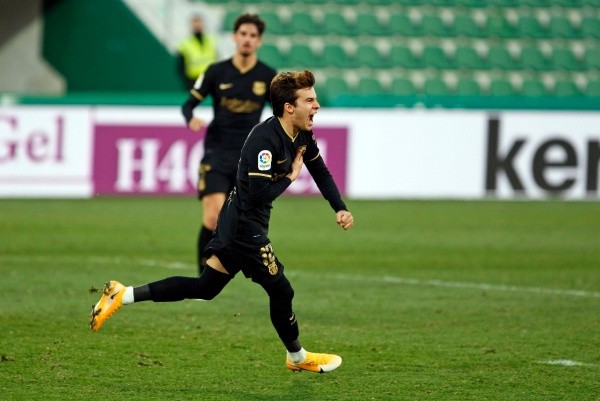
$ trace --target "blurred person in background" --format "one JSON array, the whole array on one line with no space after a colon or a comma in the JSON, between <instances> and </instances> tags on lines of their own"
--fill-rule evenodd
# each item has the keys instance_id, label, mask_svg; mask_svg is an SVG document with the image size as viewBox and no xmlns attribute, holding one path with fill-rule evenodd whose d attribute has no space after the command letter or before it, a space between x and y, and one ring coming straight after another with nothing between
<instances>
[{"instance_id":1,"label":"blurred person in background","mask_svg":"<svg viewBox=\"0 0 600 401\"><path fill-rule=\"evenodd\" d=\"M217 52L214 38L204 32L204 19L199 15L194 15L191 20L191 35L185 39L179 44L177 57L178 71L186 90L190 90L199 76L205 72L209 65L217 60Z\"/></svg>"},{"instance_id":2,"label":"blurred person in background","mask_svg":"<svg viewBox=\"0 0 600 401\"><path fill-rule=\"evenodd\" d=\"M189 97L182 107L182 112L190 131L199 132L206 123L193 115L193 109L210 95L213 102L213 119L207 128L204 144L204 155L199 165L198 196L202 203L202 220L197 243L197 257L199 274L206 265L201 253L209 241L217 224L217 218L228 193L233 189L241 148L250 130L259 122L266 102L270 100L270 84L276 73L274 69L258 60L257 52L262 42L262 36L265 30L265 22L257 14L243 14L235 20L233 28L234 54L231 58L211 64L203 75L199 76L192 88Z\"/></svg>"}]
</instances>

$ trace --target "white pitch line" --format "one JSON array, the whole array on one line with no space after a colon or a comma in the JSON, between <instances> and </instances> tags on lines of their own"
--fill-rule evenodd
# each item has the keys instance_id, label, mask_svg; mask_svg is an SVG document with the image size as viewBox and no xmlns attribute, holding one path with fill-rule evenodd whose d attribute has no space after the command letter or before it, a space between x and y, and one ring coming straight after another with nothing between
<instances>
[{"instance_id":1,"label":"white pitch line","mask_svg":"<svg viewBox=\"0 0 600 401\"><path fill-rule=\"evenodd\" d=\"M385 283L413 286L421 286L464 289L471 289L483 291L489 291L523 293L527 293L547 295L556 295L589 298L600 298L600 292L582 290L560 289L491 284L487 283L461 282L426 279L407 278L387 275L379 276L352 275L340 273L335 274L302 272L298 271L289 271L285 273L291 277L313 276L319 279L362 282ZM179 262L148 259L132 259L116 257L91 257L82 259L77 257L62 257L64 259L92 263L124 265L133 265L153 267L161 267L178 270L197 270L195 265ZM36 260L46 263L60 259L61 257L40 257L0 256L0 260L5 259L24 259L30 261Z\"/></svg>"}]
</instances>

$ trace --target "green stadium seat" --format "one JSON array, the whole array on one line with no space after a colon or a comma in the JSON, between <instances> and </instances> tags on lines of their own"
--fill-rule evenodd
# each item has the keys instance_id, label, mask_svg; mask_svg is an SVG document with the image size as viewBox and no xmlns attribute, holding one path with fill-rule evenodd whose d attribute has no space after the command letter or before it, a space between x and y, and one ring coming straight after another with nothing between
<instances>
[{"instance_id":1,"label":"green stadium seat","mask_svg":"<svg viewBox=\"0 0 600 401\"><path fill-rule=\"evenodd\" d=\"M424 67L435 68L443 70L446 69L455 68L455 63L447 57L442 48L434 45L426 45L423 50L422 59L423 59Z\"/></svg>"},{"instance_id":2,"label":"green stadium seat","mask_svg":"<svg viewBox=\"0 0 600 401\"><path fill-rule=\"evenodd\" d=\"M589 47L585 49L584 55L584 59L586 66L588 70L600 70L600 47Z\"/></svg>"},{"instance_id":3,"label":"green stadium seat","mask_svg":"<svg viewBox=\"0 0 600 401\"><path fill-rule=\"evenodd\" d=\"M361 0L334 0L334 4L335 3L342 6L355 5L357 5L361 3ZM288 4L289 4L289 0L288 0Z\"/></svg>"},{"instance_id":4,"label":"green stadium seat","mask_svg":"<svg viewBox=\"0 0 600 401\"><path fill-rule=\"evenodd\" d=\"M553 15L550 20L548 29L550 37L557 39L576 39L581 38L582 34L581 30L573 26L573 25L567 17L560 15Z\"/></svg>"},{"instance_id":5,"label":"green stadium seat","mask_svg":"<svg viewBox=\"0 0 600 401\"><path fill-rule=\"evenodd\" d=\"M266 32L275 35L286 35L290 33L287 24L284 24L276 12L264 11L260 13L261 20L262 18L266 25Z\"/></svg>"},{"instance_id":6,"label":"green stadium seat","mask_svg":"<svg viewBox=\"0 0 600 401\"><path fill-rule=\"evenodd\" d=\"M395 13L391 15L390 20L390 30L392 35L396 35L402 37L417 37L423 35L423 31L420 25L415 24L406 13Z\"/></svg>"},{"instance_id":7,"label":"green stadium seat","mask_svg":"<svg viewBox=\"0 0 600 401\"><path fill-rule=\"evenodd\" d=\"M298 33L310 35L322 35L326 33L324 27L320 24L315 22L315 21L310 13L301 11L295 11L291 16L289 27L290 33Z\"/></svg>"},{"instance_id":8,"label":"green stadium seat","mask_svg":"<svg viewBox=\"0 0 600 401\"><path fill-rule=\"evenodd\" d=\"M349 56L341 45L334 43L328 43L324 46L322 56L326 67L347 68L352 68L356 66L353 59Z\"/></svg>"},{"instance_id":9,"label":"green stadium seat","mask_svg":"<svg viewBox=\"0 0 600 401\"><path fill-rule=\"evenodd\" d=\"M530 69L537 71L546 71L550 69L550 64L548 59L544 55L542 51L537 47L533 45L529 45L522 48L520 58L522 68L527 70Z\"/></svg>"},{"instance_id":10,"label":"green stadium seat","mask_svg":"<svg viewBox=\"0 0 600 401\"><path fill-rule=\"evenodd\" d=\"M460 69L473 70L477 70L484 69L487 67L477 52L474 47L470 46L463 45L459 45L456 49L455 56L454 55L456 66Z\"/></svg>"},{"instance_id":11,"label":"green stadium seat","mask_svg":"<svg viewBox=\"0 0 600 401\"><path fill-rule=\"evenodd\" d=\"M325 62L320 55L315 53L308 44L304 43L293 43L290 48L288 56L288 66L300 69L307 68L321 68L325 67Z\"/></svg>"},{"instance_id":12,"label":"green stadium seat","mask_svg":"<svg viewBox=\"0 0 600 401\"><path fill-rule=\"evenodd\" d=\"M356 29L343 15L338 12L329 11L324 14L323 20L323 24L328 32L342 36L356 36L358 33Z\"/></svg>"},{"instance_id":13,"label":"green stadium seat","mask_svg":"<svg viewBox=\"0 0 600 401\"><path fill-rule=\"evenodd\" d=\"M388 25L381 22L375 14L367 13L362 13L357 16L356 22L356 26L360 34L365 34L375 36L387 36L391 33Z\"/></svg>"},{"instance_id":14,"label":"green stadium seat","mask_svg":"<svg viewBox=\"0 0 600 401\"><path fill-rule=\"evenodd\" d=\"M536 97L547 96L548 92L543 83L539 80L532 78L526 78L523 82L520 92L521 95L527 97Z\"/></svg>"},{"instance_id":15,"label":"green stadium seat","mask_svg":"<svg viewBox=\"0 0 600 401\"><path fill-rule=\"evenodd\" d=\"M287 65L287 55L280 50L277 45L268 43L264 43L258 50L258 57L263 61L268 64L276 67L278 66Z\"/></svg>"},{"instance_id":16,"label":"green stadium seat","mask_svg":"<svg viewBox=\"0 0 600 401\"><path fill-rule=\"evenodd\" d=\"M327 97L330 99L334 97L351 93L352 91L348 83L344 78L336 76L332 76L326 80L324 89Z\"/></svg>"},{"instance_id":17,"label":"green stadium seat","mask_svg":"<svg viewBox=\"0 0 600 401\"><path fill-rule=\"evenodd\" d=\"M425 80L423 87L423 94L430 96L444 96L449 94L448 88L445 82L442 78L436 77L430 77Z\"/></svg>"},{"instance_id":18,"label":"green stadium seat","mask_svg":"<svg viewBox=\"0 0 600 401\"><path fill-rule=\"evenodd\" d=\"M600 19L597 17L588 16L583 18L581 22L581 33L584 38L596 38L596 39L600 38Z\"/></svg>"},{"instance_id":19,"label":"green stadium seat","mask_svg":"<svg viewBox=\"0 0 600 401\"><path fill-rule=\"evenodd\" d=\"M473 8L483 8L488 6L488 1L486 0L456 0L456 5L461 6Z\"/></svg>"},{"instance_id":20,"label":"green stadium seat","mask_svg":"<svg viewBox=\"0 0 600 401\"><path fill-rule=\"evenodd\" d=\"M586 88L584 93L586 96L593 97L600 97L600 80L596 79L595 80L591 80L587 82Z\"/></svg>"},{"instance_id":21,"label":"green stadium seat","mask_svg":"<svg viewBox=\"0 0 600 401\"><path fill-rule=\"evenodd\" d=\"M518 68L518 62L514 59L509 50L505 47L501 45L494 45L489 47L487 58L488 64L490 68L504 70L514 70Z\"/></svg>"},{"instance_id":22,"label":"green stadium seat","mask_svg":"<svg viewBox=\"0 0 600 401\"><path fill-rule=\"evenodd\" d=\"M358 83L356 92L360 95L381 95L384 91L380 81L375 78L371 77L362 77Z\"/></svg>"},{"instance_id":23,"label":"green stadium seat","mask_svg":"<svg viewBox=\"0 0 600 401\"><path fill-rule=\"evenodd\" d=\"M482 93L479 85L475 79L470 77L462 77L458 79L455 91L455 94L462 96L478 96Z\"/></svg>"},{"instance_id":24,"label":"green stadium seat","mask_svg":"<svg viewBox=\"0 0 600 401\"><path fill-rule=\"evenodd\" d=\"M517 26L518 32L521 39L531 38L532 39L538 39L547 38L549 35L548 29L540 23L540 22L535 16L531 15L523 15L518 19Z\"/></svg>"},{"instance_id":25,"label":"green stadium seat","mask_svg":"<svg viewBox=\"0 0 600 401\"><path fill-rule=\"evenodd\" d=\"M443 37L455 36L455 32L452 26L446 25L440 15L436 14L425 14L422 18L420 24L422 29L425 36Z\"/></svg>"},{"instance_id":26,"label":"green stadium seat","mask_svg":"<svg viewBox=\"0 0 600 401\"><path fill-rule=\"evenodd\" d=\"M516 94L514 89L510 81L504 78L496 77L491 80L490 85L489 91L491 95L496 96L513 96Z\"/></svg>"},{"instance_id":27,"label":"green stadium seat","mask_svg":"<svg viewBox=\"0 0 600 401\"><path fill-rule=\"evenodd\" d=\"M396 2L393 0L366 0L365 2L370 5L375 6L390 6L394 4Z\"/></svg>"},{"instance_id":28,"label":"green stadium seat","mask_svg":"<svg viewBox=\"0 0 600 401\"><path fill-rule=\"evenodd\" d=\"M561 80L556 80L553 92L555 96L565 97L570 96L576 96L582 94L574 81L563 79Z\"/></svg>"},{"instance_id":29,"label":"green stadium seat","mask_svg":"<svg viewBox=\"0 0 600 401\"><path fill-rule=\"evenodd\" d=\"M240 16L241 12L238 10L229 10L225 15L222 22L222 29L227 32L232 32L235 20Z\"/></svg>"},{"instance_id":30,"label":"green stadium seat","mask_svg":"<svg viewBox=\"0 0 600 401\"><path fill-rule=\"evenodd\" d=\"M519 36L516 26L512 25L505 17L499 14L489 14L486 23L486 31L488 36L492 38L499 38L503 39L514 38L518 38Z\"/></svg>"},{"instance_id":31,"label":"green stadium seat","mask_svg":"<svg viewBox=\"0 0 600 401\"><path fill-rule=\"evenodd\" d=\"M416 94L416 89L413 82L409 78L401 77L396 77L392 79L391 86L391 94L398 96L412 96Z\"/></svg>"},{"instance_id":32,"label":"green stadium seat","mask_svg":"<svg viewBox=\"0 0 600 401\"><path fill-rule=\"evenodd\" d=\"M417 69L422 67L421 59L417 58L409 47L405 45L392 45L391 50L390 48L389 58L392 66L405 68L406 69Z\"/></svg>"},{"instance_id":33,"label":"green stadium seat","mask_svg":"<svg viewBox=\"0 0 600 401\"><path fill-rule=\"evenodd\" d=\"M574 54L569 48L563 47L554 47L552 51L551 57L551 61L552 69L557 71L561 70L568 71L579 71L583 69L582 63L576 58Z\"/></svg>"},{"instance_id":34,"label":"green stadium seat","mask_svg":"<svg viewBox=\"0 0 600 401\"><path fill-rule=\"evenodd\" d=\"M474 18L473 18L468 14L459 13L461 14L455 14L454 19L454 31L458 37L474 38L482 38L486 36L486 33L482 26L480 26Z\"/></svg>"},{"instance_id":35,"label":"green stadium seat","mask_svg":"<svg viewBox=\"0 0 600 401\"><path fill-rule=\"evenodd\" d=\"M375 46L370 44L363 43L358 46L356 50L355 57L356 62L359 67L382 68L389 68L391 65L390 60L382 55Z\"/></svg>"}]
</instances>

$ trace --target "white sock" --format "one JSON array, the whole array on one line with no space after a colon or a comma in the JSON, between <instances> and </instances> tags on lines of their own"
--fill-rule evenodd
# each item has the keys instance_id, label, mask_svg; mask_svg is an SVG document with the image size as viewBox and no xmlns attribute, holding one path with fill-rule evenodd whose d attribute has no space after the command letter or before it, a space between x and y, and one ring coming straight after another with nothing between
<instances>
[{"instance_id":1,"label":"white sock","mask_svg":"<svg viewBox=\"0 0 600 401\"><path fill-rule=\"evenodd\" d=\"M291 360L295 363L299 363L304 361L306 358L306 350L302 347L299 351L295 352L291 352L287 351L287 354Z\"/></svg>"},{"instance_id":2,"label":"white sock","mask_svg":"<svg viewBox=\"0 0 600 401\"><path fill-rule=\"evenodd\" d=\"M123 305L134 303L134 296L133 287L131 286L127 286L129 287L126 287L122 300Z\"/></svg>"}]
</instances>

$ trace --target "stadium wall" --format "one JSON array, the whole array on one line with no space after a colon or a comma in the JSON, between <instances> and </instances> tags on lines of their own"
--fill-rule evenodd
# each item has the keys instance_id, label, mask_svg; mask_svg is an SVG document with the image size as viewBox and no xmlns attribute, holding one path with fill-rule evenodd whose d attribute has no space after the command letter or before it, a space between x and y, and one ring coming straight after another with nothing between
<instances>
[{"instance_id":1,"label":"stadium wall","mask_svg":"<svg viewBox=\"0 0 600 401\"><path fill-rule=\"evenodd\" d=\"M315 130L324 157L345 196L353 198L545 199L599 200L600 132L600 113L580 111L507 111L413 109L344 109L323 109L317 116ZM202 155L203 134L192 134L184 127L179 107L57 106L2 106L0 110L0 198L15 198L190 195L194 194L198 161ZM289 195L311 195L319 192L305 170L303 176L288 189ZM201 118L210 119L213 113L209 107L199 107L196 112Z\"/></svg>"}]
</instances>

